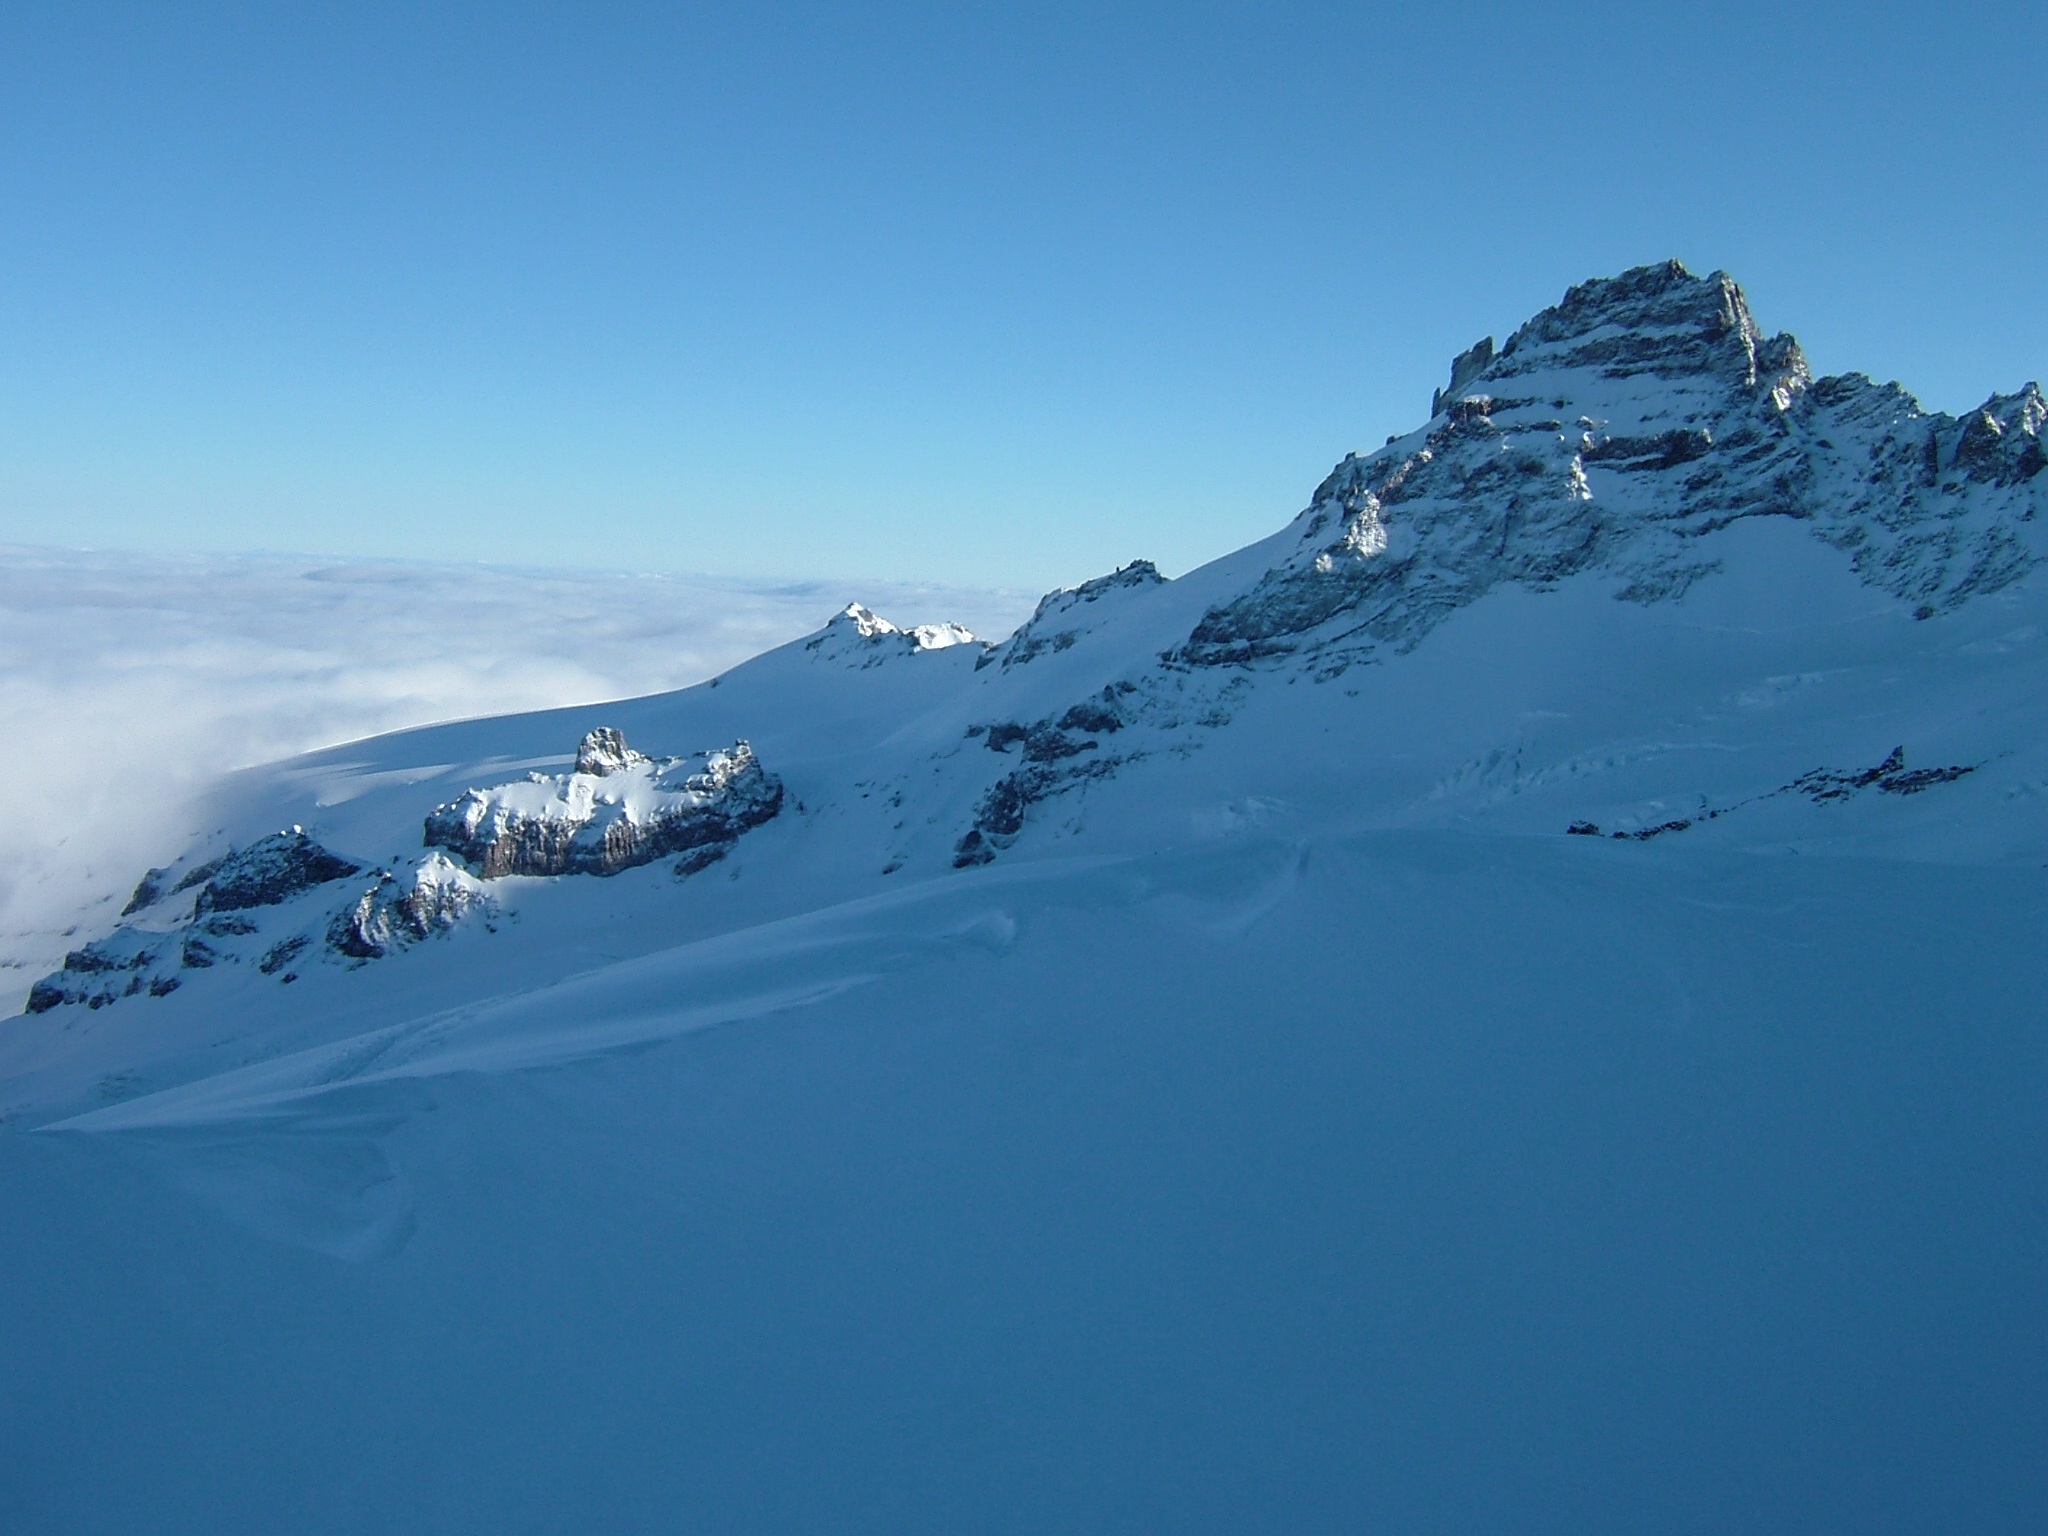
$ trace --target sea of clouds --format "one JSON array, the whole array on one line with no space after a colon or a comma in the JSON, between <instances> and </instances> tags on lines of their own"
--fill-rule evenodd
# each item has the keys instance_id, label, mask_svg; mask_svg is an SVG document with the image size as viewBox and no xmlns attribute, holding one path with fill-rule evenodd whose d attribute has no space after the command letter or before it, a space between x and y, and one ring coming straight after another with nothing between
<instances>
[{"instance_id":1,"label":"sea of clouds","mask_svg":"<svg viewBox=\"0 0 2048 1536\"><path fill-rule=\"evenodd\" d=\"M1001 637L1028 615L1036 594L873 581L756 582L687 576L593 573L280 556L188 556L0 547L0 761L10 791L0 815L0 1008L8 1007L71 946L104 930L142 869L180 853L192 805L211 778L230 769L413 724L644 694L689 685L814 629L853 599L903 624L958 620L984 636Z\"/></svg>"}]
</instances>

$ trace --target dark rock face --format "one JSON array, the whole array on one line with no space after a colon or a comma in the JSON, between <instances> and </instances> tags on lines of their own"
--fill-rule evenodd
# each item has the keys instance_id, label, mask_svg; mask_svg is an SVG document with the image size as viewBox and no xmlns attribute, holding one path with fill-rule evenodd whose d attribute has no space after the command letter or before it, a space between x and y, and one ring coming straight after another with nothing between
<instances>
[{"instance_id":1,"label":"dark rock face","mask_svg":"<svg viewBox=\"0 0 2048 1536\"><path fill-rule=\"evenodd\" d=\"M151 868L145 874L135 888L128 902L122 909L119 915L125 918L149 907L166 894L163 883L168 878L169 870L164 868Z\"/></svg>"},{"instance_id":2,"label":"dark rock face","mask_svg":"<svg viewBox=\"0 0 2048 1536\"><path fill-rule=\"evenodd\" d=\"M204 884L195 903L195 913L234 911L278 904L322 884L362 872L361 866L327 851L297 828L271 835L220 861Z\"/></svg>"},{"instance_id":3,"label":"dark rock face","mask_svg":"<svg viewBox=\"0 0 2048 1536\"><path fill-rule=\"evenodd\" d=\"M157 958L153 951L141 950L125 954L95 944L67 953L63 969L34 983L24 1011L30 1014L42 1013L64 1004L82 1002L95 1009L124 997L137 994L145 988L144 974Z\"/></svg>"},{"instance_id":4,"label":"dark rock face","mask_svg":"<svg viewBox=\"0 0 2048 1536\"><path fill-rule=\"evenodd\" d=\"M2048 463L2039 436L2048 418L2048 407L2037 384L2028 384L2018 395L1995 395L1965 419L1954 443L1953 464L1965 477L1985 483L2009 487L2034 478Z\"/></svg>"},{"instance_id":5,"label":"dark rock face","mask_svg":"<svg viewBox=\"0 0 2048 1536\"><path fill-rule=\"evenodd\" d=\"M1494 338L1489 335L1461 354L1453 361L1448 387L1433 393L1431 408L1431 417L1441 414L1447 402L1454 402L1461 399L1467 386L1482 373L1494 358Z\"/></svg>"},{"instance_id":6,"label":"dark rock face","mask_svg":"<svg viewBox=\"0 0 2048 1536\"><path fill-rule=\"evenodd\" d=\"M618 732L605 729L586 737L573 774L475 790L427 816L424 842L456 855L486 880L509 875L611 874L667 856L714 846L729 847L744 832L775 817L784 797L780 780L762 770L748 742L686 758L652 759L628 750ZM603 768L602 773L585 770L585 761Z\"/></svg>"},{"instance_id":7,"label":"dark rock face","mask_svg":"<svg viewBox=\"0 0 2048 1536\"><path fill-rule=\"evenodd\" d=\"M1650 826L1606 833L1592 820L1574 820L1566 829L1566 834L1643 842L1671 833L1680 832L1786 795L1802 795L1818 804L1845 801L1873 788L1883 793L1903 795L1920 793L1936 786L1955 782L1973 773L1981 764L1908 769L1905 748L1899 745L1875 766L1859 770L1815 769L1782 786L1711 808L1704 805L1697 816L1670 820Z\"/></svg>"},{"instance_id":8,"label":"dark rock face","mask_svg":"<svg viewBox=\"0 0 2048 1536\"><path fill-rule=\"evenodd\" d=\"M1846 799L1869 787L1893 794L1915 794L1937 785L1956 781L1975 771L1976 765L1955 765L1918 769L1907 769L1905 751L1903 746L1895 748L1879 765L1859 771L1819 769L1801 776L1783 790L1803 794L1817 803Z\"/></svg>"},{"instance_id":9,"label":"dark rock face","mask_svg":"<svg viewBox=\"0 0 2048 1536\"><path fill-rule=\"evenodd\" d=\"M971 826L955 845L953 863L957 869L989 863L1023 831L1028 807L1094 779L1106 777L1143 753L1108 754L1094 736L1118 731L1126 724L1119 706L1123 693L1113 684L1096 696L1071 707L1059 716L1024 725L1015 721L974 728L991 751L1006 754L1018 748L1023 763L997 781L984 795Z\"/></svg>"},{"instance_id":10,"label":"dark rock face","mask_svg":"<svg viewBox=\"0 0 2048 1536\"><path fill-rule=\"evenodd\" d=\"M1064 725L1056 726L1048 720L1027 726L1010 721L987 727L986 745L996 752L1006 752L1013 746L1022 744L1024 757L1030 762L1049 763L1099 747L1095 740L1076 738Z\"/></svg>"},{"instance_id":11,"label":"dark rock face","mask_svg":"<svg viewBox=\"0 0 2048 1536\"><path fill-rule=\"evenodd\" d=\"M306 935L301 934L288 937L270 948L258 963L258 971L265 975L271 975L281 970L306 949L311 940Z\"/></svg>"},{"instance_id":12,"label":"dark rock face","mask_svg":"<svg viewBox=\"0 0 2048 1536\"><path fill-rule=\"evenodd\" d=\"M1744 517L1789 516L1850 554L1860 578L1934 614L2019 579L2041 556L2026 528L2048 496L2041 433L2048 411L2037 386L1993 397L1966 421L1923 412L1905 391L1852 374L1815 381L1791 336L1764 337L1737 286L1723 273L1698 279L1674 261L1583 284L1518 330L1496 354L1486 342L1461 355L1423 433L1339 463L1300 518L1297 550L1236 598L1213 607L1166 660L1176 666L1234 665L1305 653L1338 670L1383 648L1408 651L1449 614L1506 582L1541 590L1588 569L1613 573L1621 599L1649 603L1675 598L1717 567L1698 540Z\"/></svg>"}]
</instances>

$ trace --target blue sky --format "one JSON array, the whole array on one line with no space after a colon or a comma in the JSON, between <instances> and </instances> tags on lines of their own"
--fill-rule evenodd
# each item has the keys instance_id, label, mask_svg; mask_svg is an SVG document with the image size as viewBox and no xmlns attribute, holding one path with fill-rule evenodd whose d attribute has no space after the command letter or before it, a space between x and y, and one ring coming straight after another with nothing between
<instances>
[{"instance_id":1,"label":"blue sky","mask_svg":"<svg viewBox=\"0 0 2048 1536\"><path fill-rule=\"evenodd\" d=\"M1795 330L1818 368L1896 377L1950 411L2048 372L2048 322L2038 278L2048 207L2039 133L2048 26L2032 8L1517 6L1125 6L5 6L0 22L0 541L216 551L250 548L750 575L860 575L1042 588L1143 555L1179 571L1276 528L1342 453L1418 424L1455 350L1513 326L1577 279L1672 255L1738 276L1765 326Z\"/></svg>"}]
</instances>

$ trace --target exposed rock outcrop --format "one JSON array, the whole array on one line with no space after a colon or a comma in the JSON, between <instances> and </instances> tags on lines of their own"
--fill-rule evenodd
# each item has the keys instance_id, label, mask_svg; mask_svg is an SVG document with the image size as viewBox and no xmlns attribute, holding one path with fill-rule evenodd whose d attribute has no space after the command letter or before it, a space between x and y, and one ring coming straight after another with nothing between
<instances>
[{"instance_id":1,"label":"exposed rock outcrop","mask_svg":"<svg viewBox=\"0 0 2048 1536\"><path fill-rule=\"evenodd\" d=\"M147 872L112 935L67 954L63 968L33 985L26 1009L33 1014L80 1002L95 1009L135 995L168 995L191 973L245 965L285 982L297 979L297 965L320 959L361 963L453 929L466 917L494 906L482 881L505 874L609 873L676 853L679 874L701 869L729 851L742 832L775 816L782 802L782 784L762 770L747 743L690 757L655 759L631 749L617 730L600 727L581 740L572 773L470 792L427 817L425 841L433 850L408 871L375 870L363 886L366 867L323 846L296 826L193 868L173 884L169 868ZM171 902L192 891L189 908Z\"/></svg>"},{"instance_id":2,"label":"exposed rock outcrop","mask_svg":"<svg viewBox=\"0 0 2048 1536\"><path fill-rule=\"evenodd\" d=\"M238 962L250 936L264 934L263 910L282 907L362 872L362 866L329 850L294 826L192 869L166 891L170 870L156 868L147 873L121 916L152 913L160 923L167 898L198 888L189 909L174 917L168 931L122 924L108 937L68 953L63 968L33 985L26 1010L37 1014L65 1004L80 1003L96 1009L130 996L169 994L181 985L181 973Z\"/></svg>"},{"instance_id":3,"label":"exposed rock outcrop","mask_svg":"<svg viewBox=\"0 0 2048 1536\"><path fill-rule=\"evenodd\" d=\"M362 866L330 852L295 827L263 839L221 860L201 887L194 908L196 914L233 911L275 905L322 884L359 873Z\"/></svg>"},{"instance_id":4,"label":"exposed rock outcrop","mask_svg":"<svg viewBox=\"0 0 2048 1536\"><path fill-rule=\"evenodd\" d=\"M1909 769L1903 744L1873 766L1859 770L1814 769L1777 788L1710 806L1703 797L1697 814L1606 832L1594 821L1579 818L1566 827L1566 834L1645 842L1709 822L1785 796L1799 795L1819 806L1849 800L1872 788L1890 795L1916 795L1937 786L1951 784L1974 774L1983 764L1955 764Z\"/></svg>"},{"instance_id":5,"label":"exposed rock outcrop","mask_svg":"<svg viewBox=\"0 0 2048 1536\"><path fill-rule=\"evenodd\" d=\"M1132 688L1111 686L1059 714L1030 724L1008 721L972 728L970 736L980 736L989 750L1006 755L1016 748L1023 762L992 785L979 802L974 821L954 846L953 867L966 868L990 862L1022 832L1028 807L1092 780L1110 776L1124 764L1146 755L1142 750L1106 751L1100 738L1122 730L1126 724L1124 701Z\"/></svg>"}]
</instances>

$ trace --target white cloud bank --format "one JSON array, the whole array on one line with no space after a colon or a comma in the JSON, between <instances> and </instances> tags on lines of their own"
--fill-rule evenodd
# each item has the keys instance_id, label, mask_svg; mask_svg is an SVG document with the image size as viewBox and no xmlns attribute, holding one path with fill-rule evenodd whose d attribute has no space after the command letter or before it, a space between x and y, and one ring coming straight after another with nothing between
<instances>
[{"instance_id":1,"label":"white cloud bank","mask_svg":"<svg viewBox=\"0 0 2048 1536\"><path fill-rule=\"evenodd\" d=\"M76 941L105 926L141 871L180 852L195 796L219 772L366 735L430 721L623 697L688 685L816 628L849 600L860 600L902 624L956 620L998 638L1026 617L1036 594L879 582L743 582L694 577L549 572L392 562L338 564L309 557L201 557L0 547L0 763L11 791L0 834L0 1008L7 1008Z\"/></svg>"}]
</instances>

